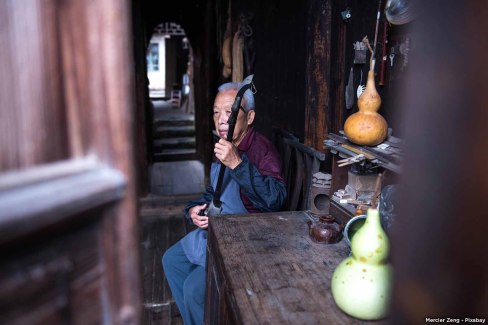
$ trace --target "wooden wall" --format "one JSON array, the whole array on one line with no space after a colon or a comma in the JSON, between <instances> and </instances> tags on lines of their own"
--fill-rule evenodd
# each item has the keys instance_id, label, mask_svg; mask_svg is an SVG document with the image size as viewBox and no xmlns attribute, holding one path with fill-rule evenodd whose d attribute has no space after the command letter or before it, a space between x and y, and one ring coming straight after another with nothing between
<instances>
[{"instance_id":1,"label":"wooden wall","mask_svg":"<svg viewBox=\"0 0 488 325\"><path fill-rule=\"evenodd\" d=\"M417 48L411 62L411 71L405 84L401 102L407 143L401 207L393 229L392 254L395 276L392 324L424 323L426 318L457 318L466 323L465 318L488 319L488 259L486 254L488 225L488 213L482 204L488 195L488 171L486 165L488 138L486 123L488 119L487 100L484 92L488 81L488 64L485 58L488 42L485 34L477 31L488 30L488 3L484 1L461 2L457 1L429 1L418 3L417 16L413 28Z\"/></svg>"},{"instance_id":2,"label":"wooden wall","mask_svg":"<svg viewBox=\"0 0 488 325\"><path fill-rule=\"evenodd\" d=\"M139 264L135 161L134 156L134 100L130 5L129 1L110 0L90 1L76 0L16 1L0 0L0 72L0 149L0 288L0 324L66 323L83 324L91 323L136 324L140 322L141 296Z\"/></svg>"},{"instance_id":3,"label":"wooden wall","mask_svg":"<svg viewBox=\"0 0 488 325\"><path fill-rule=\"evenodd\" d=\"M240 14L252 12L254 16L251 26L253 30L252 40L255 57L254 71L255 81L258 91L256 95L257 113L256 128L270 137L270 125L275 125L286 129L298 136L301 141L319 150L323 150L323 142L328 132L337 132L342 129L345 118L357 110L357 105L349 111L345 110L344 91L353 61L354 52L352 44L367 35L373 44L378 3L370 1L354 1L347 3L340 1L319 1L312 0L295 3L287 3L280 1L232 1L232 19L233 31L237 30ZM386 107L389 105L387 89L389 85L378 87L384 101L382 112L388 119L396 114ZM363 70L363 81L365 81L369 65L355 65L355 87L359 84L360 70ZM341 19L341 12L347 8L351 9L352 17L347 23ZM383 29L379 28L378 40L381 41ZM383 26L384 15L382 15L379 26ZM377 58L381 55L381 49L379 45ZM221 6L225 9L225 1L221 1ZM220 24L221 28L225 28L225 24ZM220 81L226 81L219 75Z\"/></svg>"},{"instance_id":4,"label":"wooden wall","mask_svg":"<svg viewBox=\"0 0 488 325\"><path fill-rule=\"evenodd\" d=\"M304 134L304 129L306 58L306 25L309 1L297 2L269 1L232 1L233 23L238 25L240 13L254 13L253 27L253 46L255 54L254 79L258 92L256 96L257 117L255 123L256 129L270 137L272 125L285 128L303 140Z\"/></svg>"}]
</instances>

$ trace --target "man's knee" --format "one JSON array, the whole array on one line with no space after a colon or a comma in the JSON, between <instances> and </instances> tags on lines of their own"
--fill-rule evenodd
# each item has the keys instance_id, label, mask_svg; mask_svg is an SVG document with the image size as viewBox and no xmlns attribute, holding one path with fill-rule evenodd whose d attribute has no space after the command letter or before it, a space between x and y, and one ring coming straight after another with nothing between
<instances>
[{"instance_id":1,"label":"man's knee","mask_svg":"<svg viewBox=\"0 0 488 325\"><path fill-rule=\"evenodd\" d=\"M191 276L184 282L183 289L185 300L188 303L203 305L205 301L205 296L206 278L204 270L203 272L196 272L199 274L194 274Z\"/></svg>"},{"instance_id":2,"label":"man's knee","mask_svg":"<svg viewBox=\"0 0 488 325\"><path fill-rule=\"evenodd\" d=\"M175 265L175 253L172 248L171 246L170 248L166 250L167 251L163 254L162 261L163 268L166 272L169 270L173 269Z\"/></svg>"}]
</instances>

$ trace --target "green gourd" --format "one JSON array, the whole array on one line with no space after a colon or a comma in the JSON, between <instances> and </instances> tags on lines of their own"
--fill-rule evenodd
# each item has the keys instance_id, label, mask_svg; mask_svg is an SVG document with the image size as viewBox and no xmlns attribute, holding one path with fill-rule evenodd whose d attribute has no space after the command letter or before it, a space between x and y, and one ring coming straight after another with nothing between
<instances>
[{"instance_id":1,"label":"green gourd","mask_svg":"<svg viewBox=\"0 0 488 325\"><path fill-rule=\"evenodd\" d=\"M338 307L346 313L359 319L368 320L382 319L386 316L390 297L392 270L387 261L389 250L389 241L380 223L379 213L378 209L368 209L366 221L353 237L351 244L352 255L341 262L336 268L333 274L331 283L332 295Z\"/></svg>"}]
</instances>

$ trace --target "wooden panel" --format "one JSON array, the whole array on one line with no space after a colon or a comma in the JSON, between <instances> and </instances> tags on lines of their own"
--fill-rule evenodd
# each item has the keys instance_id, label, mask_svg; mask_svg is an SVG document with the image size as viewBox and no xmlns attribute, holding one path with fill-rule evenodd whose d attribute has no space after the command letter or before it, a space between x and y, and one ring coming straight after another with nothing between
<instances>
[{"instance_id":1,"label":"wooden panel","mask_svg":"<svg viewBox=\"0 0 488 325\"><path fill-rule=\"evenodd\" d=\"M327 120L330 108L330 90L331 40L331 1L326 1L312 0L309 9L307 36L307 53L306 82L305 115L305 136L304 143L318 150L322 150L323 146L322 142L329 130Z\"/></svg>"},{"instance_id":2,"label":"wooden panel","mask_svg":"<svg viewBox=\"0 0 488 325\"><path fill-rule=\"evenodd\" d=\"M132 0L133 35L135 80L135 107L136 112L135 121L135 141L138 145L136 148L136 164L137 178L139 179L138 188L138 197L144 196L149 190L149 174L147 171L152 161L153 150L152 145L152 129L153 111L149 96L149 83L147 75L146 46L146 34L145 36L142 20L142 8L141 4L142 0Z\"/></svg>"},{"instance_id":3,"label":"wooden panel","mask_svg":"<svg viewBox=\"0 0 488 325\"><path fill-rule=\"evenodd\" d=\"M417 51L411 58L409 71L402 98L403 121L407 146L402 180L401 207L392 229L392 259L395 270L395 279L393 299L394 324L425 323L425 317L440 318L450 317L460 319L461 323L469 323L465 318L477 318L486 323L488 316L488 264L487 251L488 215L484 204L488 196L488 169L486 165L486 149L488 145L487 127L488 115L486 93L488 81L488 62L485 57L488 41L486 34L477 32L488 30L488 2L484 1L421 1L415 9L418 14L412 28ZM449 35L449 42L457 47L437 41L445 36Z\"/></svg>"},{"instance_id":4,"label":"wooden panel","mask_svg":"<svg viewBox=\"0 0 488 325\"><path fill-rule=\"evenodd\" d=\"M103 317L106 292L104 273L105 269L100 253L100 233L97 223L92 223L87 226L71 232L66 235L60 234L52 239L43 242L37 241L33 246L17 245L17 251L3 252L0 267L0 324L60 324L64 323L81 324L99 324Z\"/></svg>"},{"instance_id":5,"label":"wooden panel","mask_svg":"<svg viewBox=\"0 0 488 325\"><path fill-rule=\"evenodd\" d=\"M362 322L347 316L337 308L330 293L330 280L336 265L350 253L344 239L336 245L326 245L314 243L309 236L306 222L308 218L304 212L280 212L274 213L224 216L210 219L208 247L213 257L208 266L209 270L216 268L224 287L226 310L219 312L230 313L225 318L244 324L357 324ZM215 293L209 293L210 297L215 297Z\"/></svg>"},{"instance_id":6,"label":"wooden panel","mask_svg":"<svg viewBox=\"0 0 488 325\"><path fill-rule=\"evenodd\" d=\"M97 244L103 276L103 288L82 281L72 289L83 294L81 301L68 295L67 302L75 301L83 311L99 298L104 313L87 311L86 318L87 323L139 323L141 295L137 237L138 231L136 206L132 119L134 115L133 99L130 16L129 0L111 0L89 1L28 0L0 1L0 72L0 151L0 170L11 170L55 162L59 160L94 155L103 164L103 168L63 175L63 171L44 174L37 169L26 170L31 176L15 185L8 174L0 175L0 179L14 184L17 188L7 187L7 195L3 198L1 216L4 229L16 229L2 237L12 241L0 247L6 251L14 241L16 246L37 241L38 246L49 239L49 234L70 233L76 238L74 229L94 220L103 236L87 245ZM56 306L58 300L53 299L53 311L47 315L60 315ZM31 236L33 229L50 228L44 232ZM92 270L82 268L84 276L90 277ZM67 321L52 318L48 318L51 323ZM37 318L33 309L26 317ZM104 204L121 198L119 204ZM68 245L66 249L76 251L75 247ZM60 165L52 165L54 171Z\"/></svg>"},{"instance_id":7,"label":"wooden panel","mask_svg":"<svg viewBox=\"0 0 488 325\"><path fill-rule=\"evenodd\" d=\"M80 218L81 213L121 199L124 195L125 179L118 171L103 167L95 159L81 159L29 169L24 171L7 173L0 177L0 245L15 239L20 239L35 232L64 223L85 221Z\"/></svg>"},{"instance_id":8,"label":"wooden panel","mask_svg":"<svg viewBox=\"0 0 488 325\"><path fill-rule=\"evenodd\" d=\"M133 65L130 22L131 21L129 1L110 0L90 1L66 0L56 9L62 27L59 31L67 106L71 155L76 157L95 153L100 160L109 166L119 170L127 179L126 195L120 204L103 212L103 248L109 275L107 279L109 308L116 318L116 322L136 322L141 310L141 291L139 265L137 209L136 204L136 180L134 169L134 134L132 119L135 115L134 108Z\"/></svg>"},{"instance_id":9,"label":"wooden panel","mask_svg":"<svg viewBox=\"0 0 488 325\"><path fill-rule=\"evenodd\" d=\"M0 1L0 45L0 114L0 171L23 168L60 159L66 159L68 154L67 147L67 138L65 114L63 108L63 101L57 37L58 20L54 10L56 1L52 0L39 1L23 0L16 1Z\"/></svg>"},{"instance_id":10,"label":"wooden panel","mask_svg":"<svg viewBox=\"0 0 488 325\"><path fill-rule=\"evenodd\" d=\"M345 9L344 7L336 5L332 6L332 23L331 34L332 32L331 51L334 53L332 61L335 63L331 65L331 87L330 92L331 96L330 100L333 105L328 113L329 128L329 132L337 132L343 129L343 125L345 120L345 97L344 99L346 80L346 64L345 60L346 54L346 33L348 29L352 29L348 25L341 20L341 11ZM357 20L355 15L354 20Z\"/></svg>"}]
</instances>

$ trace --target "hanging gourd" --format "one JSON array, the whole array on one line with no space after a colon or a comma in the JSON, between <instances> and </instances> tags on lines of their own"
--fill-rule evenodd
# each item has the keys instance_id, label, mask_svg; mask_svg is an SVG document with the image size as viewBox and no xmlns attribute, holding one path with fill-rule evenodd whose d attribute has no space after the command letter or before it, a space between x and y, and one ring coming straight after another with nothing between
<instances>
[{"instance_id":1,"label":"hanging gourd","mask_svg":"<svg viewBox=\"0 0 488 325\"><path fill-rule=\"evenodd\" d=\"M375 62L373 58L370 63L370 69L368 73L367 81L365 90L358 99L358 107L359 111L349 116L346 121L344 127L344 132L349 141L359 145L375 146L384 141L387 135L388 127L386 120L378 113L378 111L381 105L381 99L375 87L374 70ZM366 36L363 41L370 47Z\"/></svg>"},{"instance_id":2,"label":"hanging gourd","mask_svg":"<svg viewBox=\"0 0 488 325\"><path fill-rule=\"evenodd\" d=\"M233 41L232 56L232 82L241 82L244 78L244 60L243 56L244 46L244 38L239 29L234 35Z\"/></svg>"},{"instance_id":3,"label":"hanging gourd","mask_svg":"<svg viewBox=\"0 0 488 325\"><path fill-rule=\"evenodd\" d=\"M231 18L230 1L229 6L227 24L226 30L224 34L224 39L222 47L222 57L223 69L222 74L224 78L229 78L232 74L232 41L233 43L231 32Z\"/></svg>"}]
</instances>

